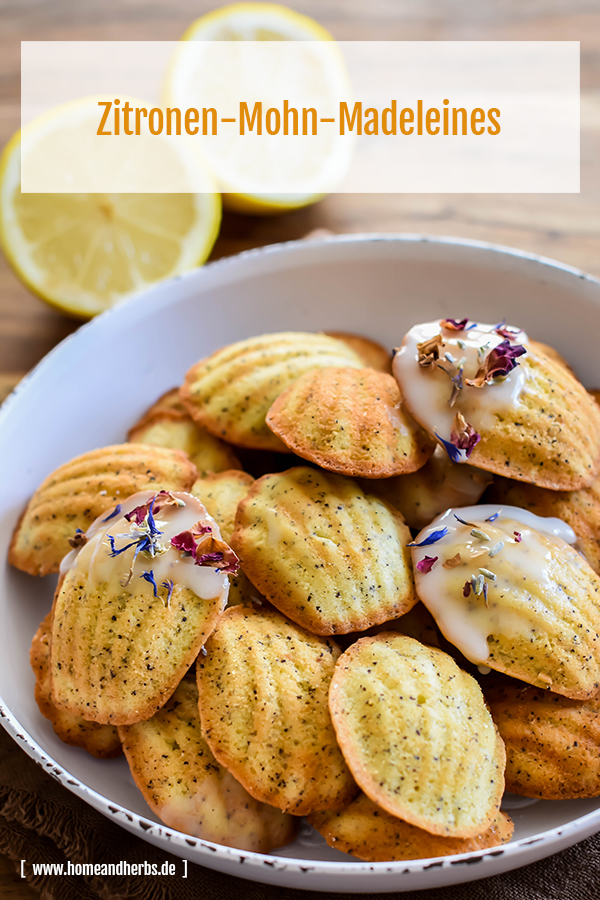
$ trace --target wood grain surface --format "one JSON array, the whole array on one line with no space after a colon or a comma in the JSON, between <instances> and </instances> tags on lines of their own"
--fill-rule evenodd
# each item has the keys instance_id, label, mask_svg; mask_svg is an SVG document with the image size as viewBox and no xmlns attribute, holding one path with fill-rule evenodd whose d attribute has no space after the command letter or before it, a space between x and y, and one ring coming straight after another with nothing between
<instances>
[{"instance_id":1,"label":"wood grain surface","mask_svg":"<svg viewBox=\"0 0 600 900\"><path fill-rule=\"evenodd\" d=\"M340 40L575 40L581 42L582 125L580 194L517 195L446 195L428 194L331 196L311 208L274 218L260 219L225 213L222 230L213 252L213 259L259 245L301 237L313 229L323 227L335 232L414 232L460 236L499 243L550 256L600 277L600 0L293 0L294 9L317 18ZM19 126L20 40L177 40L192 20L215 6L206 0L1 0L0 5L0 147ZM49 309L20 283L0 256L0 399L12 385L77 324ZM10 863L0 865L0 897L26 899L34 894L13 876Z\"/></svg>"}]
</instances>

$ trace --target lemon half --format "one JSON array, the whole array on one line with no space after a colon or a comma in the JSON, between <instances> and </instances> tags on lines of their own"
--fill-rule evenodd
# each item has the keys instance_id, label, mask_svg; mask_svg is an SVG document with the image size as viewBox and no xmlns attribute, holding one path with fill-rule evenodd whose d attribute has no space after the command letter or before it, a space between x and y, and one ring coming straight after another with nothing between
<instances>
[{"instance_id":1,"label":"lemon half","mask_svg":"<svg viewBox=\"0 0 600 900\"><path fill-rule=\"evenodd\" d=\"M269 107L268 98L308 96L320 115L332 117L337 113L339 102L349 95L349 80L342 54L329 32L314 20L281 5L256 2L242 2L222 7L196 20L185 33L167 74L164 90L164 105L182 108L209 106L217 109L219 116L235 116L241 98L266 98L263 107ZM224 205L237 211L258 214L279 213L313 203L333 189L322 185L337 185L349 168L352 150L350 142L336 133L336 126L319 124L318 135L288 136L281 134L266 137L246 133L244 139L234 132L236 126L219 123L218 134L199 137L200 148L222 189ZM268 67L261 66L248 50L247 58L231 56L235 49L213 42L311 42L310 46L295 48L293 60L290 64L291 52L282 45L279 54L272 48ZM191 46L189 42L205 42L205 47Z\"/></svg>"},{"instance_id":2,"label":"lemon half","mask_svg":"<svg viewBox=\"0 0 600 900\"><path fill-rule=\"evenodd\" d=\"M221 217L221 201L210 174L205 172L202 161L187 154L184 166L195 168L193 181L207 185L204 193L21 193L21 131L7 145L0 160L0 239L5 255L19 277L40 297L66 314L81 318L90 318L124 298L154 283L193 268L206 260L217 236ZM65 104L29 124L24 132L27 150L51 164L62 135L69 128L71 136L81 116L81 104ZM172 142L165 150L165 163L183 167L177 143ZM72 168L68 160L57 158L56 167L60 177L68 178Z\"/></svg>"}]
</instances>

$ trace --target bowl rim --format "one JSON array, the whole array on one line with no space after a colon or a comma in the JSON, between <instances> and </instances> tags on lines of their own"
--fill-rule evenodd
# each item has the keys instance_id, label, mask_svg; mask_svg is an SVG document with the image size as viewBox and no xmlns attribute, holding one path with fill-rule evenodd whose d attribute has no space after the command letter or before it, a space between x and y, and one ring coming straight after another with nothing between
<instances>
[{"instance_id":1,"label":"bowl rim","mask_svg":"<svg viewBox=\"0 0 600 900\"><path fill-rule=\"evenodd\" d=\"M600 829L600 807L561 825L501 846L450 856L392 862L332 861L280 856L240 850L194 837L155 822L119 804L84 783L54 759L21 725L17 717L0 696L0 724L34 761L71 792L111 819L142 838L166 838L173 852L181 850L184 859L192 846L210 861L218 857L246 863L244 874L250 868L269 866L271 870L304 871L333 875L352 874L359 878L380 872L413 874L434 867L444 868L498 857L506 853L514 859L511 869L527 864L573 844ZM170 304L169 289L174 283L212 276L233 269L247 261L253 265L281 253L297 258L320 247L327 258L326 247L331 245L389 243L428 243L490 252L499 256L520 259L600 286L600 279L577 268L541 255L499 244L466 238L418 233L361 233L298 239L254 248L213 261L132 295L84 324L53 347L20 382L2 404L0 410L0 429L21 394L32 389L45 370L71 341L80 339L79 334L110 327L113 317L123 315L125 311L153 301L152 312ZM487 877L495 872L478 871L461 880ZM400 884L381 888L382 892L404 890ZM545 845L545 849L531 855L531 845ZM371 885L369 891L378 892L377 885ZM314 885L306 884L304 889L314 889ZM554 850L549 848L556 843L561 845Z\"/></svg>"}]
</instances>

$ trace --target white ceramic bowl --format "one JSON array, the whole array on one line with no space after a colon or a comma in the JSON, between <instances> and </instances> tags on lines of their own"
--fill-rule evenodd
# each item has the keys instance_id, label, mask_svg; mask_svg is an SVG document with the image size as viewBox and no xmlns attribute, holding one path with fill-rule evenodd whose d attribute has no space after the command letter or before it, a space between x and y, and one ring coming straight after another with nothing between
<instances>
[{"instance_id":1,"label":"white ceramic bowl","mask_svg":"<svg viewBox=\"0 0 600 900\"><path fill-rule=\"evenodd\" d=\"M0 414L0 492L1 502L0 573L0 714L2 723L26 751L72 791L115 822L149 842L202 865L253 880L297 888L353 893L397 891L439 886L493 875L553 854L600 829L600 800L522 802L510 810L516 825L514 841L502 848L430 861L366 864L326 847L322 840L304 829L296 843L269 857L192 840L159 824L134 785L124 759L100 761L61 742L36 707L28 652L32 635L51 604L53 579L35 579L10 569L5 562L11 531L30 494L51 470L83 451L123 440L129 426L158 395L180 381L188 366L214 349L247 336L278 330L342 330L362 332L392 347L414 323L448 315L493 323L504 318L560 350L572 362L586 386L600 386L597 336L600 332L600 282L569 267L513 250L475 242L413 235L388 236L360 235L278 245L223 260L150 290L89 323L50 353L4 405Z\"/></svg>"}]
</instances>

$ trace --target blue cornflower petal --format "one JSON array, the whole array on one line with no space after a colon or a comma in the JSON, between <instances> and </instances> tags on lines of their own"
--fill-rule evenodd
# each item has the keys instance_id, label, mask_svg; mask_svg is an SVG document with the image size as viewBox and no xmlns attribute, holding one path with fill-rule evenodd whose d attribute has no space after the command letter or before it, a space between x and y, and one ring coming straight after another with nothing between
<instances>
[{"instance_id":1,"label":"blue cornflower petal","mask_svg":"<svg viewBox=\"0 0 600 900\"><path fill-rule=\"evenodd\" d=\"M436 433L434 433L436 438L441 442L448 455L453 462L458 463L464 462L466 459L466 452L460 449L450 442L443 439Z\"/></svg>"},{"instance_id":2,"label":"blue cornflower petal","mask_svg":"<svg viewBox=\"0 0 600 900\"><path fill-rule=\"evenodd\" d=\"M105 518L101 520L103 523L111 520L116 517L120 514L122 509L122 505L118 504L112 512Z\"/></svg>"},{"instance_id":3,"label":"blue cornflower petal","mask_svg":"<svg viewBox=\"0 0 600 900\"><path fill-rule=\"evenodd\" d=\"M138 541L133 541L119 549L116 549L113 535L107 535L111 548L111 552L110 556L113 557L119 555L127 550L131 547L136 545Z\"/></svg>"},{"instance_id":4,"label":"blue cornflower petal","mask_svg":"<svg viewBox=\"0 0 600 900\"><path fill-rule=\"evenodd\" d=\"M149 582L153 587L153 591L154 597L158 597L156 582L154 576L153 570L147 570L142 573L140 577Z\"/></svg>"},{"instance_id":5,"label":"blue cornflower petal","mask_svg":"<svg viewBox=\"0 0 600 900\"><path fill-rule=\"evenodd\" d=\"M170 579L167 581L163 582L161 586L167 589L168 593L167 600L167 606L170 602L174 587L174 582Z\"/></svg>"},{"instance_id":6,"label":"blue cornflower petal","mask_svg":"<svg viewBox=\"0 0 600 900\"><path fill-rule=\"evenodd\" d=\"M487 522L493 522L497 519L500 514L499 512L496 512L489 517L484 520Z\"/></svg>"},{"instance_id":7,"label":"blue cornflower petal","mask_svg":"<svg viewBox=\"0 0 600 900\"><path fill-rule=\"evenodd\" d=\"M150 537L154 538L164 533L157 529L153 515L153 509L154 503L156 498L153 498L150 503L147 514Z\"/></svg>"},{"instance_id":8,"label":"blue cornflower petal","mask_svg":"<svg viewBox=\"0 0 600 900\"><path fill-rule=\"evenodd\" d=\"M456 514L454 514L455 519L461 523L462 524L471 527L476 527L475 523L472 523L465 520Z\"/></svg>"},{"instance_id":9,"label":"blue cornflower petal","mask_svg":"<svg viewBox=\"0 0 600 900\"><path fill-rule=\"evenodd\" d=\"M433 532L422 541L418 543L412 542L407 545L409 547L420 547L432 545L444 537L449 533L449 529L445 527Z\"/></svg>"}]
</instances>

